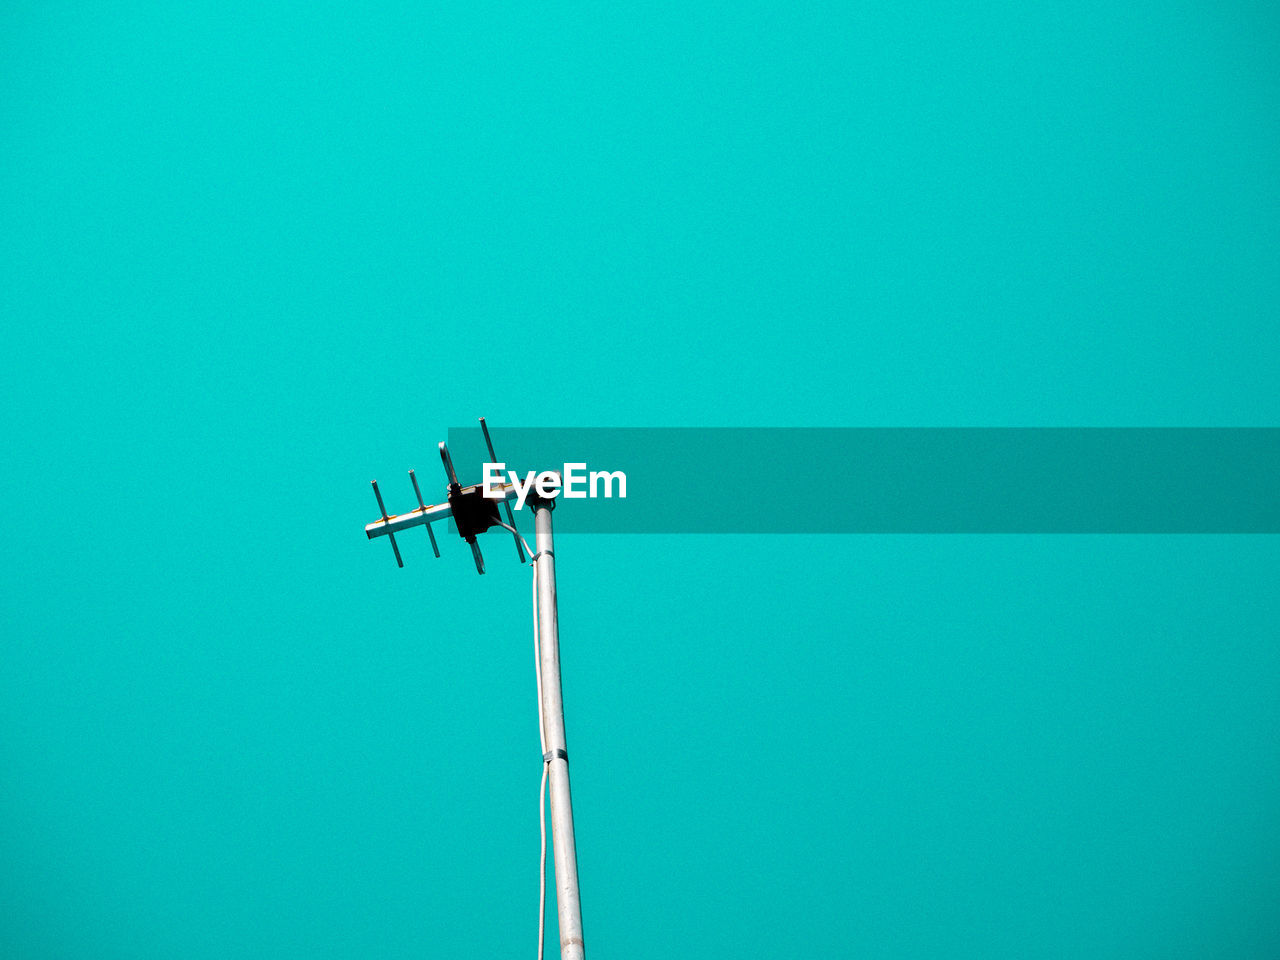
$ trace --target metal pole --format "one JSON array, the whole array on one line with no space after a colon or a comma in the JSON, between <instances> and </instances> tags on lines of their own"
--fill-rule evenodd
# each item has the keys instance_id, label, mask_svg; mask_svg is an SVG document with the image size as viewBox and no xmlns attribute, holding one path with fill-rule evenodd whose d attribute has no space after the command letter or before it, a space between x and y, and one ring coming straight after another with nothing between
<instances>
[{"instance_id":1,"label":"metal pole","mask_svg":"<svg viewBox=\"0 0 1280 960\"><path fill-rule=\"evenodd\" d=\"M534 505L535 517L540 636L543 710L549 765L549 779L556 896L562 960L584 960L584 948L570 789L560 671L555 571L551 514L554 501L538 500Z\"/></svg>"}]
</instances>

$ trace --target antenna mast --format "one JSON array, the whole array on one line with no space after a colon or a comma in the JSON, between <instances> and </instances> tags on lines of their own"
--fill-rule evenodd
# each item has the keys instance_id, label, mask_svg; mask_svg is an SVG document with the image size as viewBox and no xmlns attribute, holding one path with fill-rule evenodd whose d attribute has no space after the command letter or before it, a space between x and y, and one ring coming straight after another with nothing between
<instances>
[{"instance_id":1,"label":"antenna mast","mask_svg":"<svg viewBox=\"0 0 1280 960\"><path fill-rule=\"evenodd\" d=\"M533 560L537 587L541 714L545 744L543 759L550 786L554 870L562 960L585 960L560 671L556 582L552 516L555 500L534 495L529 501L534 511L536 538ZM402 515L388 515L376 479L372 484L381 518L365 526L367 538L387 536L399 567L404 565L394 534L415 526L425 526L436 557L441 556L430 524L452 518L460 537L469 544L478 574L486 572L477 536L495 525L511 529L521 564L526 559L509 501L516 496L514 484L501 485L499 499L485 498L480 484L461 487L445 442L439 443L439 450L448 482L446 503L430 505L424 503L413 469L409 473L419 508ZM484 418L479 418L491 462L498 463ZM497 504L501 503L509 523L502 523Z\"/></svg>"}]
</instances>

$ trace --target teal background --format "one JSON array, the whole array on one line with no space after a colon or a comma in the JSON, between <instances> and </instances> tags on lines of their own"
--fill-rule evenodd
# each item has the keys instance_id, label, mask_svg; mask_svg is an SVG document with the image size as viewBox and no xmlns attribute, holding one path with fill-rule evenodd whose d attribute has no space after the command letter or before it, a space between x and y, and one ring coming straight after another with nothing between
<instances>
[{"instance_id":1,"label":"teal background","mask_svg":"<svg viewBox=\"0 0 1280 960\"><path fill-rule=\"evenodd\" d=\"M429 474L443 430L483 414L501 426L1276 426L1280 30L1268 5L1199 3L461 5L8 3L0 16L0 316L4 316L0 720L0 953L16 958L533 956L535 945L538 771L526 569L496 542L483 580L454 540L441 561L406 536L404 571L363 535L375 475L403 508L408 466ZM1274 957L1280 949L1278 541L1262 536L580 536L558 543L565 677L587 939L592 957Z\"/></svg>"}]
</instances>

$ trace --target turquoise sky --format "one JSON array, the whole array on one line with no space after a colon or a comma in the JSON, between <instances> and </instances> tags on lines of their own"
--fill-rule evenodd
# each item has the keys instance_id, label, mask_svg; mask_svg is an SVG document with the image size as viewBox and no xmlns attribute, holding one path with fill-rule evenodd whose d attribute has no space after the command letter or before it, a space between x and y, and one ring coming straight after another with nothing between
<instances>
[{"instance_id":1,"label":"turquoise sky","mask_svg":"<svg viewBox=\"0 0 1280 960\"><path fill-rule=\"evenodd\" d=\"M404 571L360 530L374 516L371 477L403 508L412 466L438 488L434 441L480 414L503 426L1272 426L1280 424L1280 22L1265 4L1179 3L464 5L8 3L0 15L0 309L2 329L0 637L0 953L7 958L532 957L535 951L538 775L527 572L495 541L484 580L454 537L434 561L423 538L403 537ZM1280 950L1279 542L1264 536L577 536L558 543L562 639L586 937L591 957L1274 958Z\"/></svg>"}]
</instances>

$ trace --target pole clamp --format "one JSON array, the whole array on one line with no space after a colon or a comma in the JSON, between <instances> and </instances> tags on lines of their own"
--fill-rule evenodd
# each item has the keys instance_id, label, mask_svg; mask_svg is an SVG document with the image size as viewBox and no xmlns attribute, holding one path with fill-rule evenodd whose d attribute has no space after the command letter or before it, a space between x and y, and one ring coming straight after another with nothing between
<instances>
[{"instance_id":1,"label":"pole clamp","mask_svg":"<svg viewBox=\"0 0 1280 960\"><path fill-rule=\"evenodd\" d=\"M543 754L543 759L546 764L557 758L568 761L567 752L563 749L558 748L552 751L549 751Z\"/></svg>"}]
</instances>

